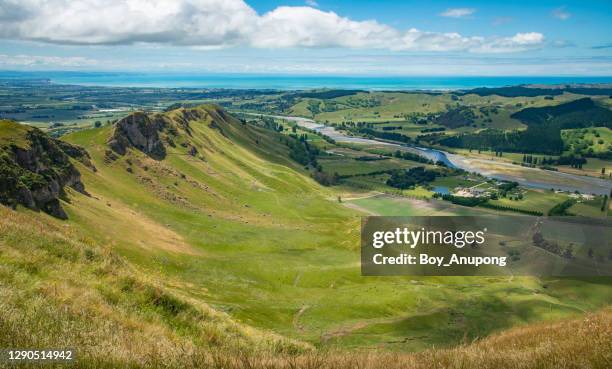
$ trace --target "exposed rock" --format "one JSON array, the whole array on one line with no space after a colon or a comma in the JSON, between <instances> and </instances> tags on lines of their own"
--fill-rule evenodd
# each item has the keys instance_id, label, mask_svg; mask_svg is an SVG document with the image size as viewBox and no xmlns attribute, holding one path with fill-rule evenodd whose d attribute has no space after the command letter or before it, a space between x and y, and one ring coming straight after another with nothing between
<instances>
[{"instance_id":1,"label":"exposed rock","mask_svg":"<svg viewBox=\"0 0 612 369\"><path fill-rule=\"evenodd\" d=\"M73 145L66 142L59 140L55 140L56 144L58 144L61 150L67 155L74 159L79 161L86 166L96 172L97 170L93 163L91 162L91 158L88 152L83 148L79 146Z\"/></svg>"},{"instance_id":2,"label":"exposed rock","mask_svg":"<svg viewBox=\"0 0 612 369\"><path fill-rule=\"evenodd\" d=\"M156 114L147 114L143 112L136 112L116 122L111 136L107 143L110 149L105 153L105 162L111 162L126 154L130 148L140 151L152 158L158 160L164 159L167 154L167 145L174 148L178 147L185 148L188 155L197 157L202 144L196 144L191 139L193 132L192 124L201 124L206 122L210 127L216 129L223 135L227 137L224 127L228 126L228 120L232 119L221 107L213 105L199 106L201 107L174 109L170 113Z\"/></svg>"},{"instance_id":3,"label":"exposed rock","mask_svg":"<svg viewBox=\"0 0 612 369\"><path fill-rule=\"evenodd\" d=\"M52 138L38 129L31 127L26 127L11 121L0 121L0 128L6 132L11 132L11 136L7 136L0 138L0 203L13 207L19 204L34 210L42 210L56 217L63 219L68 218L58 199L65 194L64 187L68 186L82 193L86 193L84 186L80 179L80 173L70 161L69 156L73 156L78 160L84 160L89 161L89 156L84 149Z\"/></svg>"},{"instance_id":4,"label":"exposed rock","mask_svg":"<svg viewBox=\"0 0 612 369\"><path fill-rule=\"evenodd\" d=\"M108 143L111 149L119 155L125 155L129 147L133 147L143 152L152 158L159 160L163 159L166 155L166 150L163 143L160 138L159 132L163 129L166 123L162 116L156 115L151 117L142 112L136 112L120 120L116 123L112 136Z\"/></svg>"}]
</instances>

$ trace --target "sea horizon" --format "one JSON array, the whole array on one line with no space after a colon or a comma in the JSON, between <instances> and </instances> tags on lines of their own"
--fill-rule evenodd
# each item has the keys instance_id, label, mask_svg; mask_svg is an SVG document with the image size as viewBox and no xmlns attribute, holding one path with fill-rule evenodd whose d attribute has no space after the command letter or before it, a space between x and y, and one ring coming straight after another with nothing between
<instances>
[{"instance_id":1,"label":"sea horizon","mask_svg":"<svg viewBox=\"0 0 612 369\"><path fill-rule=\"evenodd\" d=\"M255 89L286 90L300 90L330 88L334 89L347 89L403 91L409 90L442 91L470 89L480 87L497 87L536 84L548 85L571 84L612 84L612 76L381 76L365 75L361 76L339 75L242 74L238 73L172 73L150 72L111 72L39 71L0 71L0 79L44 79L56 84L65 84L108 87L173 88Z\"/></svg>"}]
</instances>

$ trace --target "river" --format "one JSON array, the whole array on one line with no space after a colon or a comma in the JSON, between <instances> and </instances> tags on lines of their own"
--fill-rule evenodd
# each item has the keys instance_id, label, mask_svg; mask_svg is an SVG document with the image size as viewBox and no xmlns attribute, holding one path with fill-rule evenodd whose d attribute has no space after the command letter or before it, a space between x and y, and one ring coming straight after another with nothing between
<instances>
[{"instance_id":1,"label":"river","mask_svg":"<svg viewBox=\"0 0 612 369\"><path fill-rule=\"evenodd\" d=\"M469 172L477 173L486 177L500 180L513 181L527 187L543 189L552 189L589 194L603 195L610 194L612 187L612 181L598 178L525 167L509 163L486 159L469 158L463 155L450 153L440 150L412 146L404 144L393 143L381 140L361 137L350 136L337 130L333 127L322 124L308 118L259 114L251 114L254 115L265 116L294 122L302 127L319 132L331 138L337 142L353 143L376 146L387 146L414 153L431 160L435 162L440 161L453 168L459 168Z\"/></svg>"}]
</instances>

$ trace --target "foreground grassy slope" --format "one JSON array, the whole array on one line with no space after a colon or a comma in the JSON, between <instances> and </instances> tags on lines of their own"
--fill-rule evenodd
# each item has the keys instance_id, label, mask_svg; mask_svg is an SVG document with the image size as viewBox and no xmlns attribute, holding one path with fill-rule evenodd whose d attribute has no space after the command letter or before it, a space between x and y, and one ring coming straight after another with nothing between
<instances>
[{"instance_id":1,"label":"foreground grassy slope","mask_svg":"<svg viewBox=\"0 0 612 369\"><path fill-rule=\"evenodd\" d=\"M108 246L82 235L77 228L41 214L23 214L0 207L0 310L0 345L4 347L57 347L59 341L65 346L78 348L75 368L138 368L153 367L176 368L356 368L556 368L563 367L608 368L612 362L612 312L608 309L576 319L536 324L514 329L450 349L430 349L417 354L370 352L313 351L308 346L237 324L225 314L217 312L202 302L182 294L170 293L154 278L129 265Z\"/></svg>"},{"instance_id":2,"label":"foreground grassy slope","mask_svg":"<svg viewBox=\"0 0 612 369\"><path fill-rule=\"evenodd\" d=\"M64 346L77 348L77 361L72 368L143 368L147 367L180 368L356 368L554 368L565 367L608 368L612 362L612 314L609 309L574 320L564 320L512 329L472 343L467 342L453 349L432 349L416 354L326 351L314 351L307 346L238 324L226 314L215 311L201 301L176 292L170 293L155 277L129 265L108 246L83 235L77 227L41 214L23 214L1 207L0 212L0 309L0 346L5 347L58 347L58 341Z\"/></svg>"},{"instance_id":3,"label":"foreground grassy slope","mask_svg":"<svg viewBox=\"0 0 612 369\"><path fill-rule=\"evenodd\" d=\"M0 347L40 348L45 347L77 347L80 367L101 367L116 368L135 363L143 366L164 364L180 367L211 349L253 350L258 349L292 352L308 350L308 346L238 324L225 314L216 311L203 302L175 292L171 293L161 283L154 274L144 273L128 264L114 252L111 246L85 235L74 225L70 225L42 214L23 214L0 206L0 324Z\"/></svg>"},{"instance_id":4,"label":"foreground grassy slope","mask_svg":"<svg viewBox=\"0 0 612 369\"><path fill-rule=\"evenodd\" d=\"M243 357L231 356L213 363L210 367L237 368L248 368L261 367L278 369L293 368L352 369L352 368L379 369L428 369L432 368L461 369L476 368L480 369L557 368L589 368L598 369L609 368L612 363L612 312L608 309L573 320L563 320L552 323L540 324L517 328L470 343L465 343L452 349L432 349L416 354L408 354L369 352L345 353L331 352L322 354L314 352L292 357L272 356Z\"/></svg>"},{"instance_id":5,"label":"foreground grassy slope","mask_svg":"<svg viewBox=\"0 0 612 369\"><path fill-rule=\"evenodd\" d=\"M41 239L33 243L19 235L29 230L14 228L11 238L2 240L2 256L12 255L10 265L32 261L23 267L44 271L35 278L23 273L14 284L15 269L6 270L1 279L15 315L7 321L14 321L22 308L44 304L46 294L38 295L37 285L52 285L71 287L83 274L83 283L71 299L61 299L68 306L75 304L92 323L81 330L95 337L107 316L132 317L125 330L155 322L152 331L166 329L170 336L167 356L173 356L172 344L209 347L205 340L232 351L246 347L273 353L299 351L313 346L349 348L378 347L400 351L414 351L455 344L507 328L544 319L558 319L596 309L612 301L612 289L606 281L542 280L531 278L365 278L360 276L358 247L359 213L337 203L337 194L314 183L302 169L287 159L288 152L276 133L239 122L211 105L195 109L177 110L165 115L180 131L164 160L155 160L134 149L115 160L109 160L107 143L112 127L75 132L65 140L87 147L97 168L97 173L77 163L90 196L70 192L70 203L64 204L70 220L64 223L22 210L9 228L32 224ZM61 325L38 329L48 316L63 316L62 303L31 311L31 337L37 332L51 332L40 337L47 344L67 333ZM97 267L90 266L87 247L95 247L117 256L126 270L97 280ZM47 253L45 244L57 245L54 234L71 231L60 238L67 242L81 242L72 248L80 249L70 265L60 257L37 259L37 253ZM140 339L137 335L127 339L91 340L91 346L122 347ZM423 207L391 202L379 210L385 215L385 207L407 210L410 214L421 214ZM123 273L134 273L137 287L124 287ZM201 318L192 309L220 317L217 321ZM83 301L82 311L78 296L92 296L93 302ZM22 243L32 243L31 249L17 251ZM181 125L188 120L189 132ZM201 321L208 324L206 329L200 328ZM30 291L26 296L16 291ZM185 323L183 311L189 312Z\"/></svg>"}]
</instances>

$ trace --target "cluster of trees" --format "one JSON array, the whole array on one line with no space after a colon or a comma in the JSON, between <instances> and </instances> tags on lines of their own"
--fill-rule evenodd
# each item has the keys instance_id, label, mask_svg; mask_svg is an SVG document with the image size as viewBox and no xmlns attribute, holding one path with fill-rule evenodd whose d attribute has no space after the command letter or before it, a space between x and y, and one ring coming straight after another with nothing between
<instances>
[{"instance_id":1,"label":"cluster of trees","mask_svg":"<svg viewBox=\"0 0 612 369\"><path fill-rule=\"evenodd\" d=\"M568 165L572 167L581 169L583 165L587 163L586 158L572 155L574 154L570 154L568 155L562 155L557 159L552 162L552 157L547 161L542 161L542 164L547 165L545 164Z\"/></svg>"},{"instance_id":2,"label":"cluster of trees","mask_svg":"<svg viewBox=\"0 0 612 369\"><path fill-rule=\"evenodd\" d=\"M299 135L293 134L289 134L290 139L285 140L285 143L289 149L289 157L295 161L305 166L311 165L314 168L318 168L319 166L317 162L317 155L319 154L319 150L317 147L313 146L308 143L306 134Z\"/></svg>"},{"instance_id":3,"label":"cluster of trees","mask_svg":"<svg viewBox=\"0 0 612 369\"><path fill-rule=\"evenodd\" d=\"M539 160L542 162L547 159L544 158L540 159L536 156L523 154L522 163L526 164L530 164L537 165ZM549 163L552 164L554 163Z\"/></svg>"},{"instance_id":4,"label":"cluster of trees","mask_svg":"<svg viewBox=\"0 0 612 369\"><path fill-rule=\"evenodd\" d=\"M336 184L340 181L340 177L337 172L336 172L332 174L322 171L320 167L318 167L314 173L312 175L313 179L314 179L320 184L326 186L331 186Z\"/></svg>"},{"instance_id":5,"label":"cluster of trees","mask_svg":"<svg viewBox=\"0 0 612 369\"><path fill-rule=\"evenodd\" d=\"M331 186L337 184L341 178L337 172L333 173L324 172L322 166L317 161L317 157L320 153L320 150L316 147L308 143L306 134L299 135L295 134L290 134L288 139L285 139L285 143L289 150L289 157L300 164L313 169L311 176L319 183L325 186Z\"/></svg>"},{"instance_id":6,"label":"cluster of trees","mask_svg":"<svg viewBox=\"0 0 612 369\"><path fill-rule=\"evenodd\" d=\"M449 201L454 204L471 207L477 206L486 203L488 199L481 197L466 197L456 196L449 194L441 194L437 193L432 196L435 198L441 198L446 201Z\"/></svg>"},{"instance_id":7,"label":"cluster of trees","mask_svg":"<svg viewBox=\"0 0 612 369\"><path fill-rule=\"evenodd\" d=\"M518 188L519 184L516 182L504 182L498 186L498 192L499 196L504 197L506 197L508 192L509 192L517 188Z\"/></svg>"},{"instance_id":8,"label":"cluster of trees","mask_svg":"<svg viewBox=\"0 0 612 369\"><path fill-rule=\"evenodd\" d=\"M392 187L400 189L406 189L414 187L417 184L421 184L431 182L436 178L438 173L435 171L427 170L423 167L415 167L408 170L395 170L391 173L391 177L386 181L386 184Z\"/></svg>"},{"instance_id":9,"label":"cluster of trees","mask_svg":"<svg viewBox=\"0 0 612 369\"><path fill-rule=\"evenodd\" d=\"M471 125L475 122L476 116L470 108L463 106L453 108L440 115L434 119L434 123L450 128L454 128Z\"/></svg>"},{"instance_id":10,"label":"cluster of trees","mask_svg":"<svg viewBox=\"0 0 612 369\"><path fill-rule=\"evenodd\" d=\"M561 153L564 147L559 128L548 125L534 127L530 127L526 130L520 131L507 132L497 129L487 129L475 134L468 134L446 137L438 141L444 146L482 150L489 150L501 152L530 152L557 155Z\"/></svg>"},{"instance_id":11,"label":"cluster of trees","mask_svg":"<svg viewBox=\"0 0 612 369\"><path fill-rule=\"evenodd\" d=\"M439 132L429 133L426 134L418 135L414 140L417 145L420 141L432 142L435 142L437 138L441 136L445 136L447 134L443 131Z\"/></svg>"},{"instance_id":12,"label":"cluster of trees","mask_svg":"<svg viewBox=\"0 0 612 369\"><path fill-rule=\"evenodd\" d=\"M399 133L393 132L378 131L370 128L360 128L358 131L359 133L374 137L401 142L408 143L412 141L410 137Z\"/></svg>"},{"instance_id":13,"label":"cluster of trees","mask_svg":"<svg viewBox=\"0 0 612 369\"><path fill-rule=\"evenodd\" d=\"M317 156L320 155L320 150L315 146L309 144L306 133L299 135L292 133L285 137L281 137L281 139L289 149L289 156L291 159L304 166L312 168L311 175L317 182L325 186L331 186L337 184L341 178L337 172L331 173L324 172L322 166L317 161Z\"/></svg>"},{"instance_id":14,"label":"cluster of trees","mask_svg":"<svg viewBox=\"0 0 612 369\"><path fill-rule=\"evenodd\" d=\"M612 126L612 111L601 107L597 106L593 100L589 98L583 98L566 103L558 105L535 108L527 108L515 113L511 115L512 118L517 119L530 126L535 126L547 124L556 126L561 129L567 129L584 128L596 126L608 127Z\"/></svg>"},{"instance_id":15,"label":"cluster of trees","mask_svg":"<svg viewBox=\"0 0 612 369\"><path fill-rule=\"evenodd\" d=\"M529 215L538 216L542 216L544 212L533 210L531 210L516 208L508 206L504 206L490 203L491 202L484 202L480 204L479 205L479 206L495 210L506 211L510 211L524 214Z\"/></svg>"},{"instance_id":16,"label":"cluster of trees","mask_svg":"<svg viewBox=\"0 0 612 369\"><path fill-rule=\"evenodd\" d=\"M568 209L575 204L575 200L573 199L568 199L556 205L552 208L549 210L548 215L551 216L559 216L574 215L570 213L569 214Z\"/></svg>"},{"instance_id":17,"label":"cluster of trees","mask_svg":"<svg viewBox=\"0 0 612 369\"><path fill-rule=\"evenodd\" d=\"M393 155L396 158L406 160L414 161L418 162L431 164L433 162L432 161L428 159L417 154L412 153L406 151L396 150Z\"/></svg>"},{"instance_id":18,"label":"cluster of trees","mask_svg":"<svg viewBox=\"0 0 612 369\"><path fill-rule=\"evenodd\" d=\"M441 132L445 131L447 129L444 127L435 127L433 128L429 128L423 129L419 132L424 133Z\"/></svg>"},{"instance_id":19,"label":"cluster of trees","mask_svg":"<svg viewBox=\"0 0 612 369\"><path fill-rule=\"evenodd\" d=\"M595 157L607 160L612 159L612 145L606 143L606 139L602 138L600 132L594 129L588 129L567 130L562 132L562 136L566 145L565 150L577 156ZM605 144L607 145L606 149L597 149L595 145L600 146Z\"/></svg>"},{"instance_id":20,"label":"cluster of trees","mask_svg":"<svg viewBox=\"0 0 612 369\"><path fill-rule=\"evenodd\" d=\"M395 171L397 171L397 169L387 169L383 170L380 170L364 173L344 174L339 176L340 179L352 178L355 177L374 176L384 174L391 174Z\"/></svg>"},{"instance_id":21,"label":"cluster of trees","mask_svg":"<svg viewBox=\"0 0 612 369\"><path fill-rule=\"evenodd\" d=\"M283 125L276 122L273 118L261 116L257 119L259 120L250 121L249 123L271 130L278 132L282 132L284 130L284 126Z\"/></svg>"},{"instance_id":22,"label":"cluster of trees","mask_svg":"<svg viewBox=\"0 0 612 369\"><path fill-rule=\"evenodd\" d=\"M521 165L531 167L535 167L539 165L542 169L556 170L556 168L549 167L555 165L567 165L576 168L582 169L582 166L587 163L587 159L583 157L572 154L566 154L562 155L557 158L549 157L543 157L539 158L536 156L524 154L522 160Z\"/></svg>"},{"instance_id":23,"label":"cluster of trees","mask_svg":"<svg viewBox=\"0 0 612 369\"><path fill-rule=\"evenodd\" d=\"M386 160L390 159L388 157L380 156L358 156L360 157L356 157L355 160L360 161L373 161Z\"/></svg>"},{"instance_id":24,"label":"cluster of trees","mask_svg":"<svg viewBox=\"0 0 612 369\"><path fill-rule=\"evenodd\" d=\"M537 247L541 248L550 252L568 259L574 259L573 251L573 247L570 243L566 248L562 248L559 244L553 241L549 241L545 239L539 231L534 234L532 238L533 244Z\"/></svg>"}]
</instances>

